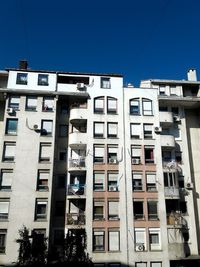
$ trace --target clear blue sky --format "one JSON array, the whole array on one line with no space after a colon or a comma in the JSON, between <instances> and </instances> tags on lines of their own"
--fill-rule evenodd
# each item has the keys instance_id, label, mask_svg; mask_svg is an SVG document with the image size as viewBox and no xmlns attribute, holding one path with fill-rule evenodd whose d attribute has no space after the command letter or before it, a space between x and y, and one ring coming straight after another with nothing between
<instances>
[{"instance_id":1,"label":"clear blue sky","mask_svg":"<svg viewBox=\"0 0 200 267\"><path fill-rule=\"evenodd\" d=\"M114 73L124 74L125 82L132 82L135 86L139 86L139 80L153 78L186 79L186 73L189 68L196 68L200 78L200 0L194 0L114 0L54 0L7 0L0 3L0 26L0 70L9 67L17 67L19 59L28 59L30 69L60 70L65 71Z\"/></svg>"}]
</instances>

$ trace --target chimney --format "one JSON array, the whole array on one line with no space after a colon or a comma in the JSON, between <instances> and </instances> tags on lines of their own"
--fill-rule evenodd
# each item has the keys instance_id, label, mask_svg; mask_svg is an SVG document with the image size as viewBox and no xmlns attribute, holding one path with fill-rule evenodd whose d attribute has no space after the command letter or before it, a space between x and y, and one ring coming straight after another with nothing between
<instances>
[{"instance_id":1,"label":"chimney","mask_svg":"<svg viewBox=\"0 0 200 267\"><path fill-rule=\"evenodd\" d=\"M19 69L27 70L28 65L28 61L26 60L20 60L19 63Z\"/></svg>"},{"instance_id":2,"label":"chimney","mask_svg":"<svg viewBox=\"0 0 200 267\"><path fill-rule=\"evenodd\" d=\"M194 69L189 69L187 73L188 81L197 81L197 77L196 70Z\"/></svg>"}]
</instances>

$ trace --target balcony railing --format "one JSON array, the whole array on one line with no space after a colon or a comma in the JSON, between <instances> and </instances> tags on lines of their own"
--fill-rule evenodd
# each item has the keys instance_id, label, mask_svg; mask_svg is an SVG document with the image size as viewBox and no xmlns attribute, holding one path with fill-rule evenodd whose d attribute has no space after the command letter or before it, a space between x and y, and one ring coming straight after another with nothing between
<instances>
[{"instance_id":1,"label":"balcony railing","mask_svg":"<svg viewBox=\"0 0 200 267\"><path fill-rule=\"evenodd\" d=\"M85 214L83 213L68 213L66 219L66 224L69 225L84 225L85 223Z\"/></svg>"},{"instance_id":2,"label":"balcony railing","mask_svg":"<svg viewBox=\"0 0 200 267\"><path fill-rule=\"evenodd\" d=\"M179 188L177 187L165 187L164 189L165 193L165 197L179 197Z\"/></svg>"},{"instance_id":3,"label":"balcony railing","mask_svg":"<svg viewBox=\"0 0 200 267\"><path fill-rule=\"evenodd\" d=\"M70 184L67 189L68 195L76 195L74 196L79 195L85 195L85 184Z\"/></svg>"},{"instance_id":4,"label":"balcony railing","mask_svg":"<svg viewBox=\"0 0 200 267\"><path fill-rule=\"evenodd\" d=\"M85 162L85 157L80 157L77 159L70 158L69 161L69 167L71 168L75 168L86 167Z\"/></svg>"},{"instance_id":5,"label":"balcony railing","mask_svg":"<svg viewBox=\"0 0 200 267\"><path fill-rule=\"evenodd\" d=\"M180 226L184 227L184 226L186 227L187 226L187 222L183 217L181 212L171 212L171 213L167 215L167 225Z\"/></svg>"}]
</instances>

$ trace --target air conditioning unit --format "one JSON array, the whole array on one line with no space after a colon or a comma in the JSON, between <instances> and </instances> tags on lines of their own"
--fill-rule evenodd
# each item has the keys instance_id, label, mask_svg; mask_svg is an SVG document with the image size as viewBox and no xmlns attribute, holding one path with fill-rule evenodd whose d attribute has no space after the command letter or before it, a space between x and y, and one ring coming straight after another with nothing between
<instances>
[{"instance_id":1,"label":"air conditioning unit","mask_svg":"<svg viewBox=\"0 0 200 267\"><path fill-rule=\"evenodd\" d=\"M132 164L137 165L141 164L140 163L140 159L132 159Z\"/></svg>"},{"instance_id":2,"label":"air conditioning unit","mask_svg":"<svg viewBox=\"0 0 200 267\"><path fill-rule=\"evenodd\" d=\"M116 186L109 186L109 191L117 191L117 190Z\"/></svg>"},{"instance_id":3,"label":"air conditioning unit","mask_svg":"<svg viewBox=\"0 0 200 267\"><path fill-rule=\"evenodd\" d=\"M189 182L187 183L186 184L186 189L193 189L194 187L193 183Z\"/></svg>"},{"instance_id":4,"label":"air conditioning unit","mask_svg":"<svg viewBox=\"0 0 200 267\"><path fill-rule=\"evenodd\" d=\"M85 89L85 84L83 83L77 83L77 88L78 90L82 90Z\"/></svg>"},{"instance_id":5,"label":"air conditioning unit","mask_svg":"<svg viewBox=\"0 0 200 267\"><path fill-rule=\"evenodd\" d=\"M8 114L12 114L14 111L14 109L12 108L7 108L7 112Z\"/></svg>"},{"instance_id":6,"label":"air conditioning unit","mask_svg":"<svg viewBox=\"0 0 200 267\"><path fill-rule=\"evenodd\" d=\"M109 161L109 163L114 164L118 163L117 162L117 159L110 158Z\"/></svg>"},{"instance_id":7,"label":"air conditioning unit","mask_svg":"<svg viewBox=\"0 0 200 267\"><path fill-rule=\"evenodd\" d=\"M157 127L159 126L155 127L154 126L154 131L157 133L161 133L162 131L162 127Z\"/></svg>"},{"instance_id":8,"label":"air conditioning unit","mask_svg":"<svg viewBox=\"0 0 200 267\"><path fill-rule=\"evenodd\" d=\"M144 251L145 249L145 248L144 244L140 243L142 244L136 244L136 251Z\"/></svg>"},{"instance_id":9,"label":"air conditioning unit","mask_svg":"<svg viewBox=\"0 0 200 267\"><path fill-rule=\"evenodd\" d=\"M175 116L173 117L174 121L175 122L180 122L181 120L180 116Z\"/></svg>"}]
</instances>

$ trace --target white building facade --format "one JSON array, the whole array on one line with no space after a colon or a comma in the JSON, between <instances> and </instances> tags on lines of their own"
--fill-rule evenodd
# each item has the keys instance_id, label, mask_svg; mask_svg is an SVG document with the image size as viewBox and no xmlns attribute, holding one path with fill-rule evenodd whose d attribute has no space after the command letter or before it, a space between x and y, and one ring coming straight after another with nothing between
<instances>
[{"instance_id":1,"label":"white building facade","mask_svg":"<svg viewBox=\"0 0 200 267\"><path fill-rule=\"evenodd\" d=\"M1 173L0 202L0 264L16 263L18 254L18 245L15 240L19 237L18 231L24 224L29 230L31 235L34 231L47 237L51 259L55 258L61 251L61 242L68 231L86 233L87 239L87 251L95 267L114 267L124 266L147 267L189 266L192 261L197 262L199 253L199 203L198 194L200 185L198 179L198 142L199 128L198 123L199 101L198 97L199 87L194 70L189 72L189 81L150 80L141 82L141 88L123 87L123 76L115 74L102 74L36 71L30 70L21 62L20 68L0 72L0 149L2 157L0 164Z\"/></svg>"}]
</instances>

